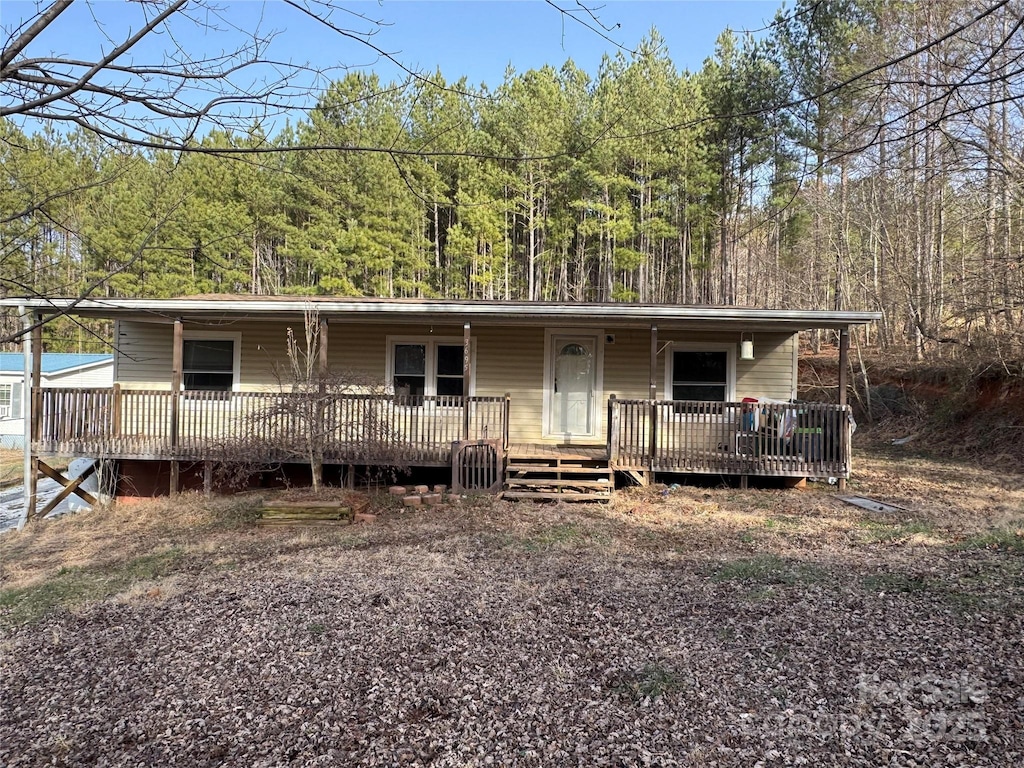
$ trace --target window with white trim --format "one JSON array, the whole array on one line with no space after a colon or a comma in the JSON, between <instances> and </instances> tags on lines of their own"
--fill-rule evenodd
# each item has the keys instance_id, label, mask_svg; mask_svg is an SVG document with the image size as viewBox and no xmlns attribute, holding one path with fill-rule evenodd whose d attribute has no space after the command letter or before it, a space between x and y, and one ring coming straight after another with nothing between
<instances>
[{"instance_id":1,"label":"window with white trim","mask_svg":"<svg viewBox=\"0 0 1024 768\"><path fill-rule=\"evenodd\" d=\"M724 347L705 347L677 345L670 348L666 376L666 393L670 399L675 400L722 402L732 400L733 394L734 360L730 350Z\"/></svg>"},{"instance_id":2,"label":"window with white trim","mask_svg":"<svg viewBox=\"0 0 1024 768\"><path fill-rule=\"evenodd\" d=\"M16 415L13 410L14 392L14 384L6 383L8 384L0 384L0 419L14 418Z\"/></svg>"},{"instance_id":3,"label":"window with white trim","mask_svg":"<svg viewBox=\"0 0 1024 768\"><path fill-rule=\"evenodd\" d=\"M462 396L464 383L463 366L463 341L454 339L402 339L389 341L388 375L390 383L396 396L414 398L438 396Z\"/></svg>"},{"instance_id":4,"label":"window with white trim","mask_svg":"<svg viewBox=\"0 0 1024 768\"><path fill-rule=\"evenodd\" d=\"M219 391L230 392L234 389L236 372L236 339L196 337L183 339L183 388L187 391Z\"/></svg>"}]
</instances>

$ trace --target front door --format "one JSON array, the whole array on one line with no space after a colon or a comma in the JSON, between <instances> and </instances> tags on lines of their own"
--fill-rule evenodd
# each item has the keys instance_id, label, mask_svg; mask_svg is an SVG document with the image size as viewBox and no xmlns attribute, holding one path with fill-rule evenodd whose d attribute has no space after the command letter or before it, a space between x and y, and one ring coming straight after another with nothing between
<instances>
[{"instance_id":1,"label":"front door","mask_svg":"<svg viewBox=\"0 0 1024 768\"><path fill-rule=\"evenodd\" d=\"M595 414L596 364L595 355L596 339L592 337L576 336L555 336L552 340L551 351L553 356L551 368L553 374L550 393L550 432L570 439L574 436L593 436L595 432Z\"/></svg>"}]
</instances>

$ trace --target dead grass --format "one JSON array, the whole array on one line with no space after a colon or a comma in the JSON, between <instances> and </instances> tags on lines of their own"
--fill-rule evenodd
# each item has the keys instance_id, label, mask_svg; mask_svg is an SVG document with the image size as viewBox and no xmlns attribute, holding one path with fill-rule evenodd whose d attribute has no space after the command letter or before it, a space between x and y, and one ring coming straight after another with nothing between
<instances>
[{"instance_id":1,"label":"dead grass","mask_svg":"<svg viewBox=\"0 0 1024 768\"><path fill-rule=\"evenodd\" d=\"M24 453L19 449L0 449L0 487L22 484L24 479ZM47 463L55 469L62 472L68 468L68 458L58 458L47 459Z\"/></svg>"},{"instance_id":2,"label":"dead grass","mask_svg":"<svg viewBox=\"0 0 1024 768\"><path fill-rule=\"evenodd\" d=\"M183 494L173 499L143 500L123 503L63 517L56 520L31 523L21 533L12 531L0 536L3 557L0 563L0 583L6 587L24 587L47 579L67 569L108 569L165 548L174 547L200 551L215 545L217 538L232 531L242 536L254 518L257 499L249 497L220 498L211 501L194 494Z\"/></svg>"},{"instance_id":3,"label":"dead grass","mask_svg":"<svg viewBox=\"0 0 1024 768\"><path fill-rule=\"evenodd\" d=\"M0 583L6 591L36 585L70 571L107 570L170 547L182 552L184 562L217 568L263 559L296 556L316 560L326 548L404 546L425 543L450 553L473 549L548 552L582 551L609 555L664 555L709 561L752 555L840 563L900 559L921 549L1019 550L1024 547L1024 477L950 462L861 450L849 492L903 505L909 510L889 517L838 502L834 487L816 482L804 490L738 490L726 487L633 488L620 491L608 505L516 504L471 497L434 512L407 513L385 494L364 495L328 490L329 499L382 515L373 527L261 530L252 525L263 496L250 494L209 499L196 494L127 503L37 524L1 537ZM277 500L302 499L302 491L277 493Z\"/></svg>"},{"instance_id":4,"label":"dead grass","mask_svg":"<svg viewBox=\"0 0 1024 768\"><path fill-rule=\"evenodd\" d=\"M0 449L0 487L13 483L19 482L23 476L23 452L19 450L5 449Z\"/></svg>"}]
</instances>

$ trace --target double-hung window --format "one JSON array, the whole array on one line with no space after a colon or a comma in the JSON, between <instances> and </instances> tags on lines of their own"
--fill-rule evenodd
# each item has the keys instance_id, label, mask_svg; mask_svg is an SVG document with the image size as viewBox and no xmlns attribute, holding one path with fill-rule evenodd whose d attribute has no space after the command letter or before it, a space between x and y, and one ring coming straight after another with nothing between
<instances>
[{"instance_id":1,"label":"double-hung window","mask_svg":"<svg viewBox=\"0 0 1024 768\"><path fill-rule=\"evenodd\" d=\"M732 400L734 387L734 355L729 347L686 345L676 345L671 348L666 369L666 392L672 400L725 402Z\"/></svg>"},{"instance_id":2,"label":"double-hung window","mask_svg":"<svg viewBox=\"0 0 1024 768\"><path fill-rule=\"evenodd\" d=\"M214 391L229 392L235 389L238 373L238 339L234 338L196 336L191 338L187 337L183 339L183 388L187 391Z\"/></svg>"},{"instance_id":3,"label":"double-hung window","mask_svg":"<svg viewBox=\"0 0 1024 768\"><path fill-rule=\"evenodd\" d=\"M21 384L4 383L6 384L0 384L0 419L16 418L20 415L17 400Z\"/></svg>"},{"instance_id":4,"label":"double-hung window","mask_svg":"<svg viewBox=\"0 0 1024 768\"><path fill-rule=\"evenodd\" d=\"M464 384L463 357L463 344L461 339L403 339L390 341L388 365L390 382L396 396L416 401L425 397L444 396L462 396Z\"/></svg>"}]
</instances>

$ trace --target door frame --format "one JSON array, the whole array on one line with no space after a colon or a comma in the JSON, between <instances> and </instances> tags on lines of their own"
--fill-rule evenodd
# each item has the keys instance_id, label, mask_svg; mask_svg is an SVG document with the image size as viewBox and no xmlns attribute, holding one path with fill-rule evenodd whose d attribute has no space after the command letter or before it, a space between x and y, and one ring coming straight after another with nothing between
<instances>
[{"instance_id":1,"label":"door frame","mask_svg":"<svg viewBox=\"0 0 1024 768\"><path fill-rule=\"evenodd\" d=\"M577 444L603 442L602 422L603 384L603 352L605 337L603 329L572 327L545 328L544 351L544 373L542 407L542 435L544 439ZM592 433L566 436L565 432L551 430L551 420L553 415L552 400L554 393L554 341L556 337L584 338L593 344L595 369L593 398L590 417L593 428Z\"/></svg>"}]
</instances>

